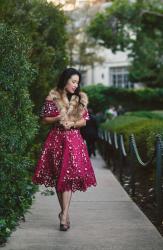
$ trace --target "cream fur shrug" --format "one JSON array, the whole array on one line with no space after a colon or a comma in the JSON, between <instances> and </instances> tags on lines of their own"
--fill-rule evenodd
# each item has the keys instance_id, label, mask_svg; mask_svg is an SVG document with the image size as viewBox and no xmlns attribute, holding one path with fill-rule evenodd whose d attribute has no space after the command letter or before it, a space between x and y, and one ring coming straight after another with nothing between
<instances>
[{"instance_id":1,"label":"cream fur shrug","mask_svg":"<svg viewBox=\"0 0 163 250\"><path fill-rule=\"evenodd\" d=\"M61 91L54 89L52 89L49 93L48 97L45 99L49 100L53 100L59 111L61 116L61 121L59 122L63 125L67 122L75 122L81 119L82 118L84 113L87 109L88 102L88 98L87 94L83 92L79 92L80 98L80 104L79 101L79 97L76 95L72 95L71 100L69 101L65 90Z\"/></svg>"}]
</instances>

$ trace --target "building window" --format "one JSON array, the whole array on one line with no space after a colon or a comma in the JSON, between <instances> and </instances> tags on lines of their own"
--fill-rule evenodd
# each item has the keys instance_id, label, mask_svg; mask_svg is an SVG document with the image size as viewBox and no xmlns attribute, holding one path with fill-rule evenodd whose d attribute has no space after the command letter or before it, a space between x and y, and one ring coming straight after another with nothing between
<instances>
[{"instance_id":1,"label":"building window","mask_svg":"<svg viewBox=\"0 0 163 250\"><path fill-rule=\"evenodd\" d=\"M127 67L111 67L110 70L110 82L112 86L117 87L132 88L134 87L132 83L129 81L128 76L128 71Z\"/></svg>"}]
</instances>

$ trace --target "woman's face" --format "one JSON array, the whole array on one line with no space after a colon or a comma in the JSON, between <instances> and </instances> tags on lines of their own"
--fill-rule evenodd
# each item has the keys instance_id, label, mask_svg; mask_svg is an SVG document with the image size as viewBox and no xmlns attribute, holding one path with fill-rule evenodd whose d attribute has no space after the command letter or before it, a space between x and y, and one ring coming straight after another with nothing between
<instances>
[{"instance_id":1,"label":"woman's face","mask_svg":"<svg viewBox=\"0 0 163 250\"><path fill-rule=\"evenodd\" d=\"M75 75L72 75L67 82L66 87L65 85L65 90L68 92L73 94L78 86L79 84L79 77L76 73Z\"/></svg>"}]
</instances>

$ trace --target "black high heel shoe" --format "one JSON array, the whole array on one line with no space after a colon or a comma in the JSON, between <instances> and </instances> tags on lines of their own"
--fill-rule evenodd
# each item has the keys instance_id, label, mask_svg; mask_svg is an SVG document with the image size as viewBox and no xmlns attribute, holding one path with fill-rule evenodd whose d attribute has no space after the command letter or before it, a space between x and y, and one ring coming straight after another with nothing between
<instances>
[{"instance_id":1,"label":"black high heel shoe","mask_svg":"<svg viewBox=\"0 0 163 250\"><path fill-rule=\"evenodd\" d=\"M66 224L60 224L60 231L67 231L68 229L68 225Z\"/></svg>"},{"instance_id":2,"label":"black high heel shoe","mask_svg":"<svg viewBox=\"0 0 163 250\"><path fill-rule=\"evenodd\" d=\"M68 221L67 224L63 224L61 225L66 225L68 230L70 227L70 221ZM59 220L61 220L62 213L61 211L58 215ZM62 228L64 227L62 226L61 226ZM62 231L64 231L63 229Z\"/></svg>"},{"instance_id":3,"label":"black high heel shoe","mask_svg":"<svg viewBox=\"0 0 163 250\"><path fill-rule=\"evenodd\" d=\"M60 224L60 231L67 231L70 227L70 223L65 224L61 223ZM58 216L61 222L61 220L62 212L60 212Z\"/></svg>"}]
</instances>

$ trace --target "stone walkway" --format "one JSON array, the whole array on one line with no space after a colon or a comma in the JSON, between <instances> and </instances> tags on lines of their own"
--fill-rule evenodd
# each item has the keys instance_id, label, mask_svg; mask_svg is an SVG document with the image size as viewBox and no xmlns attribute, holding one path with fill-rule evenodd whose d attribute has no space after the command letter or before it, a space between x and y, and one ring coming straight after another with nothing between
<instances>
[{"instance_id":1,"label":"stone walkway","mask_svg":"<svg viewBox=\"0 0 163 250\"><path fill-rule=\"evenodd\" d=\"M68 232L60 232L58 216L59 208L56 195L52 196L46 196L41 194L42 186L39 191L36 195L36 198L30 210L26 215L26 222L22 222L12 234L3 250L163 250L163 239L157 230L153 225L138 207L130 198L114 176L111 171L106 168L104 163L99 155L92 160L99 186L90 188L87 192L76 192L73 196L70 209L71 227Z\"/></svg>"}]
</instances>

